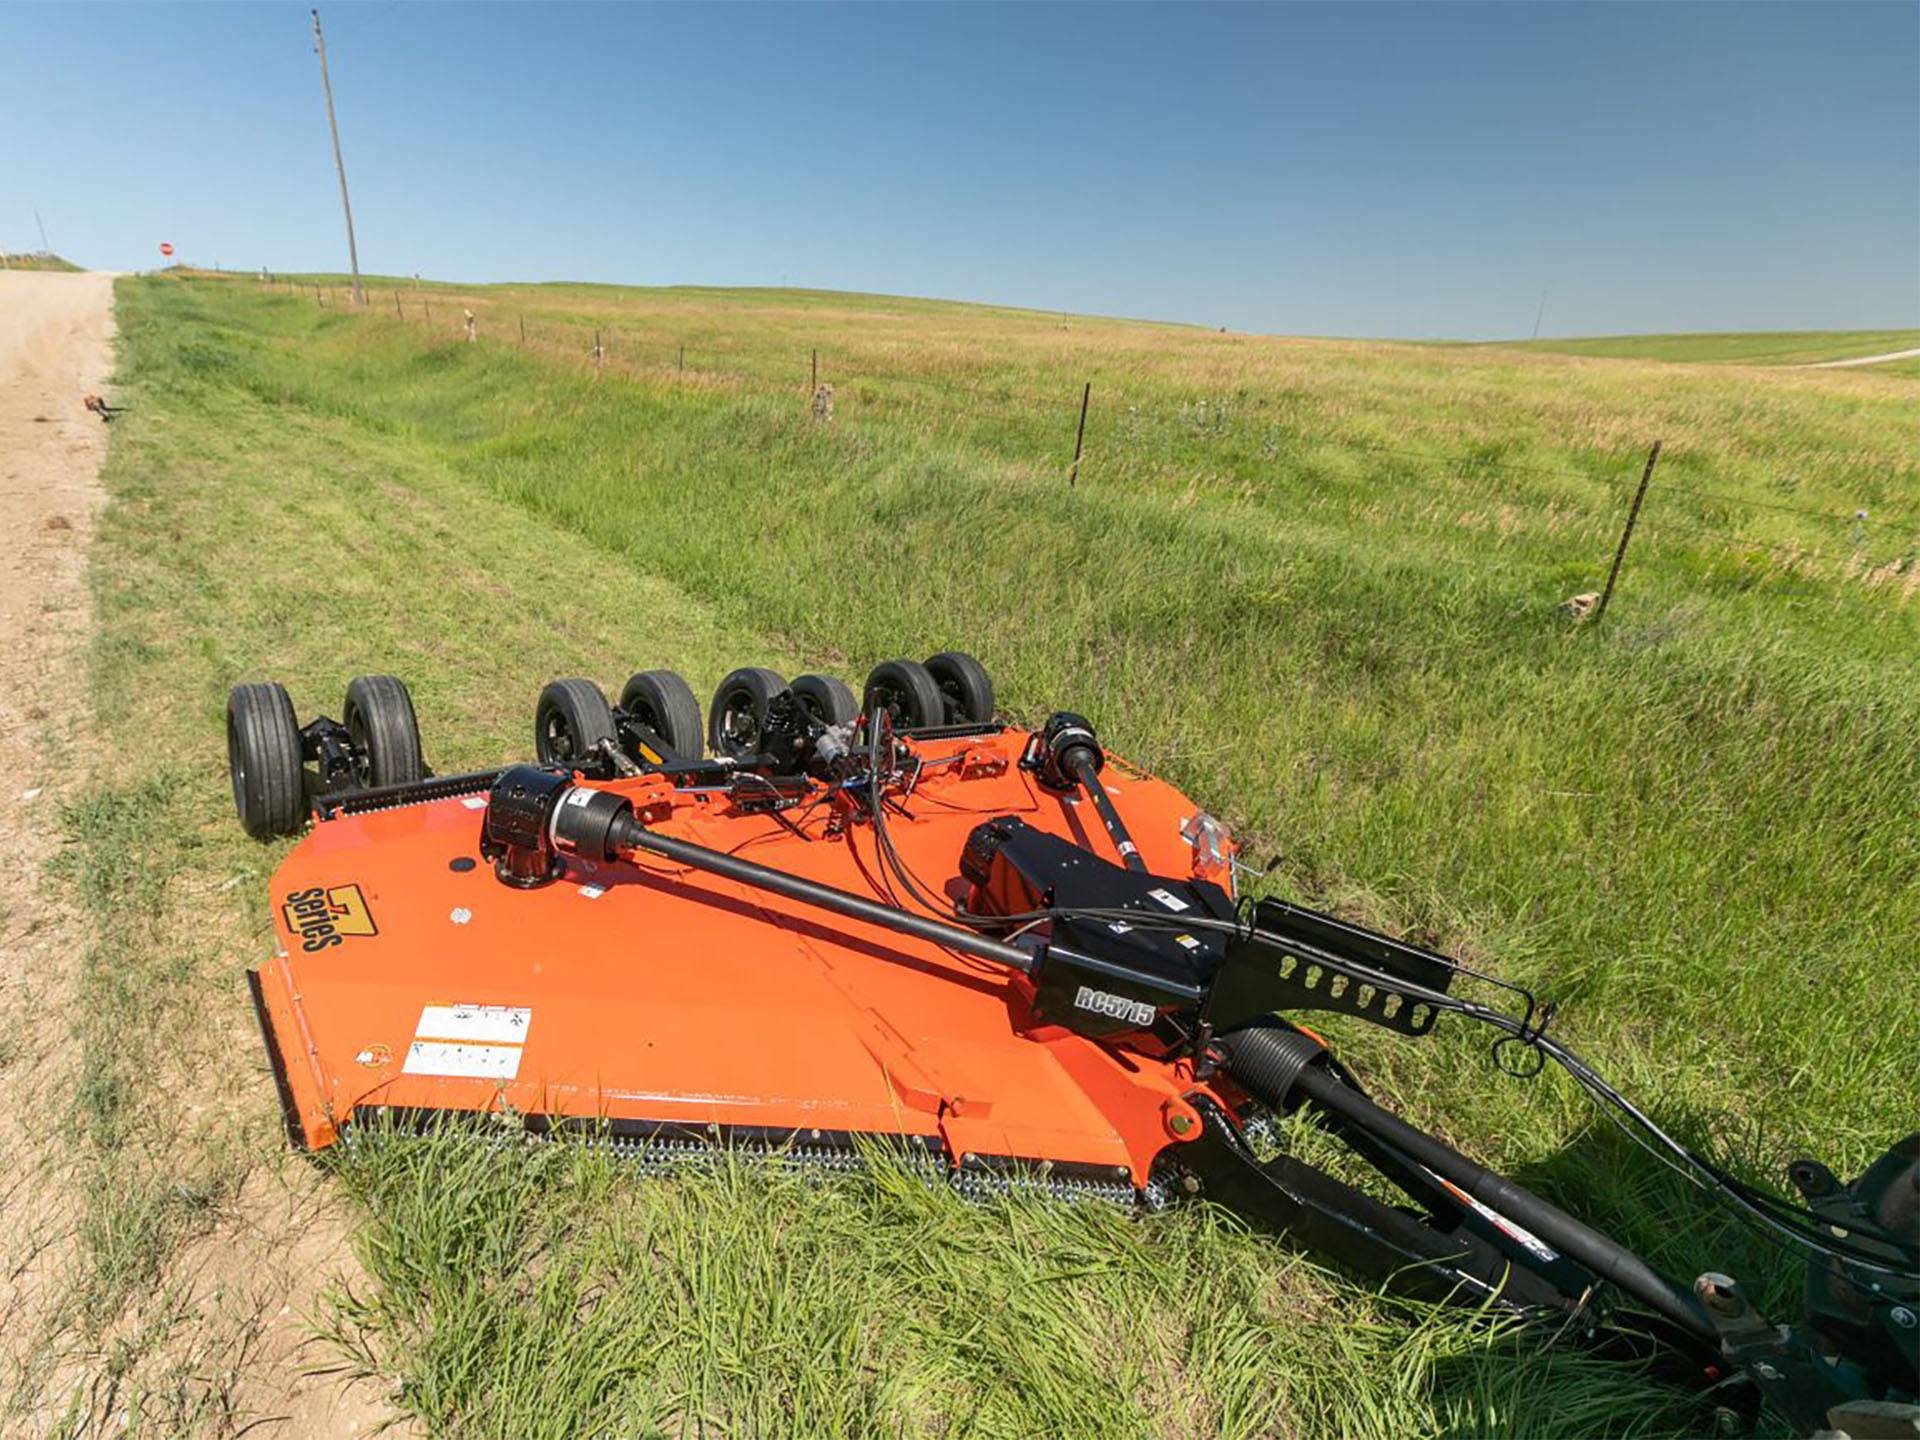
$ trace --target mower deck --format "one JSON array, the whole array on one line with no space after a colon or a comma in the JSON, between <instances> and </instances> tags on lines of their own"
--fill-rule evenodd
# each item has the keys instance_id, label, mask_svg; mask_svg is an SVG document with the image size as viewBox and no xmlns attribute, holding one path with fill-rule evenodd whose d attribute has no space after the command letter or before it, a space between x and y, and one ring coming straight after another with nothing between
<instances>
[{"instance_id":1,"label":"mower deck","mask_svg":"<svg viewBox=\"0 0 1920 1440\"><path fill-rule=\"evenodd\" d=\"M255 974L255 992L294 1142L314 1150L334 1143L351 1123L380 1111L505 1113L538 1124L601 1123L615 1138L727 1134L801 1145L902 1136L960 1168L1040 1163L1062 1178L1144 1188L1162 1150L1199 1134L1191 1064L1120 1052L1056 1027L1016 1028L1028 991L1007 969L666 861L599 865L571 856L559 881L531 890L504 885L478 851L485 791L320 820L280 866L272 887L279 953ZM1102 855L1112 848L1082 797L1048 792L1018 767L1024 731L912 743L924 769L889 833L908 868L955 900L966 892L956 867L970 830L988 817L1013 815ZM726 795L639 778L595 784L651 808L653 830L889 902L871 828L843 824L831 803L775 815L745 813ZM1194 856L1180 829L1196 808L1169 785L1115 765L1108 786L1154 874L1190 874Z\"/></svg>"}]
</instances>

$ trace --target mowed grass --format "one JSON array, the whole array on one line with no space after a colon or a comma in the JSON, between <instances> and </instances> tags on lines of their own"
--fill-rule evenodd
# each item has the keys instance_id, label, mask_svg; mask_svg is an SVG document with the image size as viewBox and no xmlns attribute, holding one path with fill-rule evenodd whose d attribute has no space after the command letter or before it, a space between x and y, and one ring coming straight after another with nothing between
<instances>
[{"instance_id":1,"label":"mowed grass","mask_svg":"<svg viewBox=\"0 0 1920 1440\"><path fill-rule=\"evenodd\" d=\"M856 683L873 661L960 645L983 656L1017 717L1067 704L1240 829L1278 890L1451 949L1562 1002L1557 1029L1666 1124L1758 1181L1805 1152L1851 1174L1912 1123L1920 916L1920 624L1912 383L1844 373L1737 377L1489 352L1295 342L872 297L525 287L386 292L362 315L242 281L122 281L123 389L98 556L94 703L108 744L140 762L101 776L69 822L98 929L77 1125L92 1169L91 1258L73 1323L166 1414L213 1432L230 1421L158 1358L205 1317L163 1309L172 1260L275 1152L275 1111L238 976L269 944L262 887L281 850L250 845L232 823L220 736L227 685L281 677L304 714L334 707L349 675L387 669L412 683L432 763L447 770L526 754L533 698L546 678L675 665L705 688L735 664L834 669ZM1701 1417L1630 1369L1465 1320L1389 1304L1203 1206L1141 1223L1031 1201L968 1209L894 1175L821 1187L749 1170L644 1181L606 1156L376 1137L333 1163L371 1280L317 1317L346 1364L377 1373L438 1434L1687 1434ZM1451 1026L1422 1044L1329 1024L1376 1092L1688 1277L1725 1267L1782 1306L1795 1270L1622 1143L1554 1076L1521 1085L1488 1064L1485 1036ZM1653 437L1667 446L1615 606L1601 628L1568 623L1558 602L1602 579L1625 496ZM1080 384L1096 394L1079 485L1064 485ZM808 366L817 345L836 418L808 419Z\"/></svg>"},{"instance_id":2,"label":"mowed grass","mask_svg":"<svg viewBox=\"0 0 1920 1440\"><path fill-rule=\"evenodd\" d=\"M1593 337L1501 342L1502 347L1567 355L1708 364L1797 365L1869 357L1920 348L1920 329L1863 331L1745 332Z\"/></svg>"}]
</instances>

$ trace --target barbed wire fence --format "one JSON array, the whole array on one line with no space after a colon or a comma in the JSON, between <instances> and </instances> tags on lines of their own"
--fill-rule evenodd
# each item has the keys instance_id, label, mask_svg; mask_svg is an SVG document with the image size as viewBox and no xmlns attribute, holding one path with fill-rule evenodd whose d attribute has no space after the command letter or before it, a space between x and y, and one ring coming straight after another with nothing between
<instances>
[{"instance_id":1,"label":"barbed wire fence","mask_svg":"<svg viewBox=\"0 0 1920 1440\"><path fill-rule=\"evenodd\" d=\"M1428 496L1436 513L1440 502L1533 508L1554 530L1582 522L1596 534L1618 535L1615 553L1624 561L1637 521L1653 537L1675 531L1729 559L1768 556L1777 568L1808 573L1816 563L1835 577L1898 583L1904 598L1920 590L1920 519L1883 518L1864 503L1847 512L1727 491L1674 477L1671 465L1651 484L1660 445L1617 461L1618 479L1588 469L1430 451L1341 437L1339 451L1412 464L1421 480L1448 479L1452 489ZM367 303L354 311L336 286L262 272L262 289L312 297L315 305L428 329L446 340L498 344L581 365L597 377L609 369L635 377L747 388L773 383L765 368L744 365L739 354L692 352L682 338L618 330L600 319L556 322L456 288L421 285L368 293ZM1090 378L1061 399L1061 470L1069 487L1097 467L1098 448L1087 448L1087 421L1094 388ZM1822 542L1744 534L1708 513L1714 508L1789 516L1824 529ZM822 385L821 349L813 345L794 356L795 389L803 389L815 420L832 417L832 384ZM1586 488L1589 505L1485 482L1509 478L1570 482ZM1597 594L1569 597L1577 618L1605 613ZM966 401L952 413L971 415L979 386L961 385ZM1695 505L1701 513L1681 513L1674 501ZM1632 503L1637 488L1646 511Z\"/></svg>"}]
</instances>

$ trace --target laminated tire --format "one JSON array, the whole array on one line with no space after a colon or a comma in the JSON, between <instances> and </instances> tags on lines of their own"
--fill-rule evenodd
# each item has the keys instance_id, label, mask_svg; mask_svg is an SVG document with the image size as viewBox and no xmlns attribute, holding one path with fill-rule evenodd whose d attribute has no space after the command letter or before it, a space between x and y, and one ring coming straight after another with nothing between
<instances>
[{"instance_id":1,"label":"laminated tire","mask_svg":"<svg viewBox=\"0 0 1920 1440\"><path fill-rule=\"evenodd\" d=\"M633 674L622 689L619 705L632 718L654 731L683 760L699 760L703 752L703 727L698 701L685 679L676 672L665 670L651 670Z\"/></svg>"},{"instance_id":2,"label":"laminated tire","mask_svg":"<svg viewBox=\"0 0 1920 1440\"><path fill-rule=\"evenodd\" d=\"M986 670L977 659L963 652L949 651L930 656L925 665L942 694L946 711L946 723L955 724L970 723L985 724L994 720L995 698L992 682Z\"/></svg>"},{"instance_id":3,"label":"laminated tire","mask_svg":"<svg viewBox=\"0 0 1920 1440\"><path fill-rule=\"evenodd\" d=\"M426 777L417 722L409 691L401 681L392 676L378 675L354 678L345 695L343 721L356 751L358 776L365 785L380 786L416 783Z\"/></svg>"},{"instance_id":4,"label":"laminated tire","mask_svg":"<svg viewBox=\"0 0 1920 1440\"><path fill-rule=\"evenodd\" d=\"M836 677L808 674L796 678L792 683L791 688L796 700L809 717L821 724L830 727L856 719L860 711L859 704L850 687Z\"/></svg>"},{"instance_id":5,"label":"laminated tire","mask_svg":"<svg viewBox=\"0 0 1920 1440\"><path fill-rule=\"evenodd\" d=\"M227 735L230 776L237 815L246 832L258 840L298 833L305 818L301 739L294 710L284 687L274 682L238 684L230 692L227 708Z\"/></svg>"},{"instance_id":6,"label":"laminated tire","mask_svg":"<svg viewBox=\"0 0 1920 1440\"><path fill-rule=\"evenodd\" d=\"M603 693L593 681L579 678L567 678L551 681L542 691L536 708L535 725L536 755L542 764L569 766L597 773L604 767L601 743L616 739L612 711Z\"/></svg>"},{"instance_id":7,"label":"laminated tire","mask_svg":"<svg viewBox=\"0 0 1920 1440\"><path fill-rule=\"evenodd\" d=\"M895 733L945 724L946 719L945 700L936 682L925 666L911 660L899 659L878 664L869 674L863 693L862 710L871 725L882 711L890 716L891 726Z\"/></svg>"},{"instance_id":8,"label":"laminated tire","mask_svg":"<svg viewBox=\"0 0 1920 1440\"><path fill-rule=\"evenodd\" d=\"M707 732L710 749L715 756L739 758L760 752L766 711L769 702L788 688L785 680L773 670L757 667L745 667L729 673L716 689L709 711Z\"/></svg>"}]
</instances>

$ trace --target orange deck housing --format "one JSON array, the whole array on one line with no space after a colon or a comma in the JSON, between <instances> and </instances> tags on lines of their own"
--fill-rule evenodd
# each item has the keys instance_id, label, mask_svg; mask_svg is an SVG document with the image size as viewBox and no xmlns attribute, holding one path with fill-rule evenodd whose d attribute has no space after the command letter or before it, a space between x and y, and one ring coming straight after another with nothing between
<instances>
[{"instance_id":1,"label":"orange deck housing","mask_svg":"<svg viewBox=\"0 0 1920 1440\"><path fill-rule=\"evenodd\" d=\"M293 1140L314 1150L332 1144L354 1118L376 1110L490 1112L627 1127L686 1126L801 1140L815 1134L919 1137L956 1165L973 1157L1043 1162L1141 1187L1164 1148L1199 1135L1190 1065L1135 1054L1025 1020L1030 981L995 965L667 862L595 865L572 860L560 881L529 891L503 884L479 854L484 792L319 820L279 867L271 885L279 952L251 977ZM962 898L958 862L969 831L983 819L1012 814L1111 860L1119 858L1083 798L1046 791L1016 764L1028 734L1012 731L911 744L925 768L888 832L906 865L929 886ZM653 829L860 894L919 908L883 883L872 829L827 802L774 816L740 810L724 792L681 789L653 776L591 784L628 795ZM1181 829L1198 807L1167 784L1115 761L1104 778L1151 871L1177 877L1194 873L1195 853Z\"/></svg>"}]
</instances>

